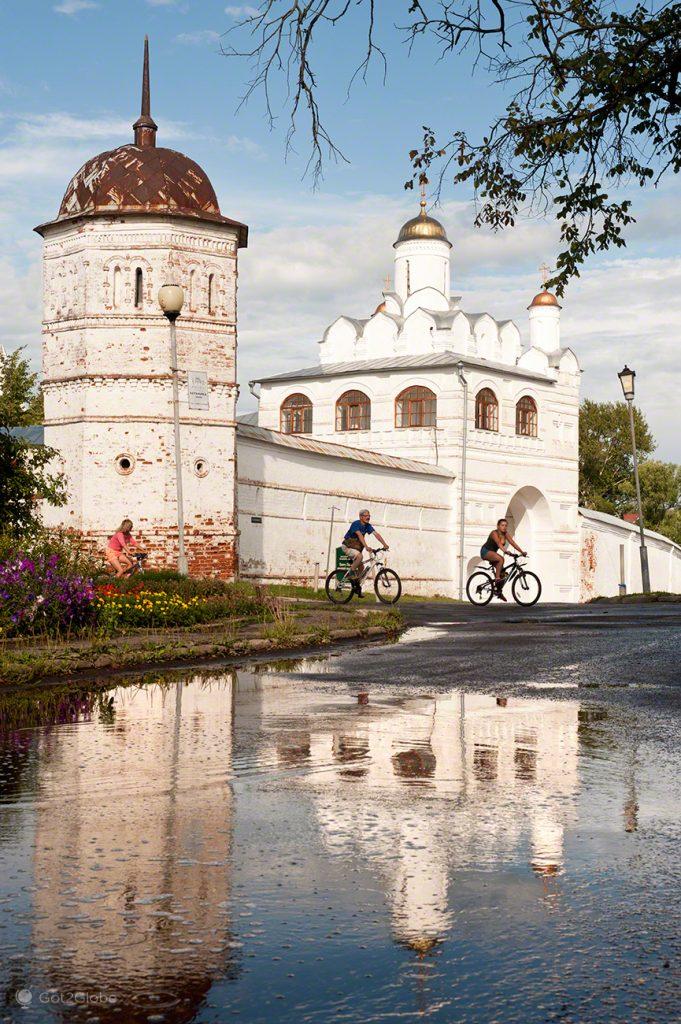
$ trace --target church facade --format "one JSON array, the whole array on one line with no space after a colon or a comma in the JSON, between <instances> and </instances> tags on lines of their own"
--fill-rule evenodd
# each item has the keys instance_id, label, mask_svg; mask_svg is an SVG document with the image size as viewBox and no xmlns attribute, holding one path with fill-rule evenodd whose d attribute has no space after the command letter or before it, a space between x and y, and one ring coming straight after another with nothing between
<instances>
[{"instance_id":1,"label":"church facade","mask_svg":"<svg viewBox=\"0 0 681 1024\"><path fill-rule=\"evenodd\" d=\"M464 575L478 563L480 546L501 517L508 517L510 529L541 567L554 600L576 600L579 592L578 453L579 365L573 352L560 344L560 308L555 297L544 289L529 306L529 346L523 347L518 326L485 313L465 313L460 297L450 294L450 244L442 224L427 214L423 198L420 213L401 228L394 246L394 290L387 289L373 314L364 319L341 315L321 338L319 362L302 370L260 379L258 425L448 468L454 477L452 543L459 552L463 517Z\"/></svg>"},{"instance_id":2,"label":"church facade","mask_svg":"<svg viewBox=\"0 0 681 1024\"><path fill-rule=\"evenodd\" d=\"M578 509L578 423L580 370L576 354L560 344L560 304L545 288L529 304L526 344L517 323L466 311L450 289L452 247L442 224L428 214L423 196L420 212L400 228L394 247L394 275L371 316L338 316L320 339L318 359L297 371L270 375L250 384L258 391L258 413L236 417L237 293L239 251L247 245L248 228L223 214L207 173L186 155L156 146L157 127L150 113L148 50L146 42L141 106L132 142L93 157L72 177L56 217L36 228L44 240L43 382L46 443L58 450L70 493L65 507L45 510L48 525L66 525L102 548L123 518L129 518L154 564L176 565L178 541L170 334L156 298L161 284L181 284L186 300L177 324L181 462L189 571L193 574L308 583L328 572L348 522L366 505L391 547L390 558L409 592L455 596L479 558L480 545L503 516L544 583L544 599L570 601L640 587L636 529L612 517ZM649 534L651 573L655 589L681 590L681 549L664 538ZM206 382L199 403L188 384L197 374Z\"/></svg>"}]
</instances>

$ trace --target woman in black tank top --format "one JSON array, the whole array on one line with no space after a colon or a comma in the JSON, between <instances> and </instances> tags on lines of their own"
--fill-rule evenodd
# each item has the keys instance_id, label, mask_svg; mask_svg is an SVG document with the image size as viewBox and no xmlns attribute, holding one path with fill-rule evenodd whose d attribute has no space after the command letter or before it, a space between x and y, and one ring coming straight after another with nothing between
<instances>
[{"instance_id":1,"label":"woman in black tank top","mask_svg":"<svg viewBox=\"0 0 681 1024\"><path fill-rule=\"evenodd\" d=\"M502 600L506 600L499 586L503 570L504 562L503 552L507 544L511 544L523 557L527 554L519 547L512 536L508 532L508 524L506 519L500 519L497 523L496 530L492 531L481 549L481 557L493 564L497 583L497 594Z\"/></svg>"}]
</instances>

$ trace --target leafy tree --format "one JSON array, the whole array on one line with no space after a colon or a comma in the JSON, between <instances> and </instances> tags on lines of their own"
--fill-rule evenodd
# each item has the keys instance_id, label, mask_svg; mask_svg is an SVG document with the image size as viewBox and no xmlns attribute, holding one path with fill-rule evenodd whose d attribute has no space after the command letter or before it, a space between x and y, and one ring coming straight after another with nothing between
<instances>
[{"instance_id":1,"label":"leafy tree","mask_svg":"<svg viewBox=\"0 0 681 1024\"><path fill-rule=\"evenodd\" d=\"M679 508L681 504L681 466L654 460L647 460L640 465L639 471L644 524L653 529L659 529L669 511ZM636 511L635 498L635 486L632 479L624 490L630 495L629 510Z\"/></svg>"},{"instance_id":2,"label":"leafy tree","mask_svg":"<svg viewBox=\"0 0 681 1024\"><path fill-rule=\"evenodd\" d=\"M586 400L581 405L579 423L579 501L583 506L617 515L631 509L631 496L630 489L633 485L633 461L628 408L625 402L603 403ZM634 406L636 441L642 470L646 458L655 449L655 443L644 416Z\"/></svg>"},{"instance_id":3,"label":"leafy tree","mask_svg":"<svg viewBox=\"0 0 681 1024\"><path fill-rule=\"evenodd\" d=\"M366 15L361 61L351 78L364 77L373 58L386 65L386 56L377 41L381 27L389 27L400 8L407 22L401 29L409 47L425 38L441 56L452 58L472 46L478 69L482 64L511 98L481 139L471 139L460 129L441 141L424 125L422 145L410 153L413 175L405 186L427 181L431 168L439 168L439 181L450 175L453 183L471 181L478 200L477 224L499 229L512 226L520 211L552 212L559 224L561 242L554 275L547 283L561 293L591 253L625 245L624 229L632 222L631 201L620 194L623 184L656 185L666 173L681 170L681 4L662 0L616 6L607 0L401 0L390 4L376 0L265 0L234 28L243 45L224 47L226 55L247 58L254 69L244 99L261 89L271 123L275 118L270 102L278 75L284 76L290 105L289 146L301 114L306 113L312 142L310 165L318 178L327 151L335 159L345 159L326 128L319 106L314 44L321 32L332 31L341 20Z\"/></svg>"},{"instance_id":4,"label":"leafy tree","mask_svg":"<svg viewBox=\"0 0 681 1024\"><path fill-rule=\"evenodd\" d=\"M52 505L63 505L66 500L64 476L53 470L51 463L58 454L54 449L32 442L25 436L27 428L41 424L43 416L42 396L37 385L37 374L31 372L28 363L18 350L6 356L0 356L0 521L4 529L19 533L26 532L40 524L40 501L45 501Z\"/></svg>"},{"instance_id":5,"label":"leafy tree","mask_svg":"<svg viewBox=\"0 0 681 1024\"><path fill-rule=\"evenodd\" d=\"M668 537L676 543L681 545L681 508L676 508L667 511L664 518L656 527L657 531Z\"/></svg>"}]
</instances>

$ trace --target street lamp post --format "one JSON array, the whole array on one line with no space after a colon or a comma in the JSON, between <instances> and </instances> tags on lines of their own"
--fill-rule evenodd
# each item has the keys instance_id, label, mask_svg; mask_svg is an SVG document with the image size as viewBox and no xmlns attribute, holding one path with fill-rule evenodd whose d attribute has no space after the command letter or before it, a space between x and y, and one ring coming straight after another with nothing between
<instances>
[{"instance_id":1,"label":"street lamp post","mask_svg":"<svg viewBox=\"0 0 681 1024\"><path fill-rule=\"evenodd\" d=\"M467 441L468 399L468 382L463 372L464 366L463 361L459 361L456 365L459 381L462 387L463 414L462 437L462 459L460 489L460 526L459 531L460 535L459 566L459 600L463 600L464 582L464 557L466 481Z\"/></svg>"},{"instance_id":2,"label":"street lamp post","mask_svg":"<svg viewBox=\"0 0 681 1024\"><path fill-rule=\"evenodd\" d=\"M635 424L633 410L635 372L626 366L618 374L629 412L635 483L638 508L638 519L640 534L640 554L642 585L643 592L647 594L651 592L647 550L645 537L638 466L638 461L635 434Z\"/></svg>"},{"instance_id":3,"label":"street lamp post","mask_svg":"<svg viewBox=\"0 0 681 1024\"><path fill-rule=\"evenodd\" d=\"M158 302L170 326L171 361L175 454L178 532L178 572L182 575L187 575L188 569L185 547L185 538L181 454L179 411L179 398L176 329L176 321L180 314L184 301L184 291L179 285L165 284L159 289Z\"/></svg>"}]
</instances>

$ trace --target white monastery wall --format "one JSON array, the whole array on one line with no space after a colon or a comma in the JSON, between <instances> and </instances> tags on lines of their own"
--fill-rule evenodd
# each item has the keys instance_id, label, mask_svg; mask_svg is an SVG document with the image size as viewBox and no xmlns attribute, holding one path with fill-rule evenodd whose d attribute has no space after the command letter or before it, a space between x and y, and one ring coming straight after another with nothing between
<instances>
[{"instance_id":1,"label":"white monastery wall","mask_svg":"<svg viewBox=\"0 0 681 1024\"><path fill-rule=\"evenodd\" d=\"M586 509L579 509L581 540L581 588L580 599L585 601L598 596L618 595L620 582L625 585L627 593L642 593L640 558L640 535L638 527L616 517ZM681 547L665 537L652 531L645 531L652 591L666 591L681 594Z\"/></svg>"},{"instance_id":2,"label":"white monastery wall","mask_svg":"<svg viewBox=\"0 0 681 1024\"><path fill-rule=\"evenodd\" d=\"M335 567L335 550L360 509L366 505L372 512L372 522L389 544L388 564L394 565L410 593L451 595L454 575L454 552L452 544L452 477L448 474L382 465L328 452L329 446L320 444L317 451L280 444L263 430L239 426L237 430L238 448L238 497L240 540L240 569L242 578L274 582L311 583L318 562L322 576L326 570L328 546L331 537L331 568ZM331 527L331 513L335 505L334 523ZM295 443L296 439L287 437L283 440Z\"/></svg>"}]
</instances>

